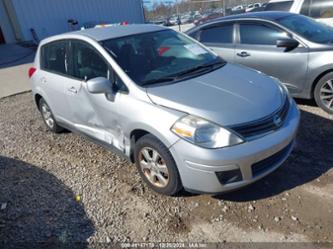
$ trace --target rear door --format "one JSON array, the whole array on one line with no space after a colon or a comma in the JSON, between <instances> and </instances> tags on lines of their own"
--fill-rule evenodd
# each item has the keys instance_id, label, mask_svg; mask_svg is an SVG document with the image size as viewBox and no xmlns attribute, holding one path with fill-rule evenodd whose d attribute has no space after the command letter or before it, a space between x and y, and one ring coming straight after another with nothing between
<instances>
[{"instance_id":1,"label":"rear door","mask_svg":"<svg viewBox=\"0 0 333 249\"><path fill-rule=\"evenodd\" d=\"M293 93L300 92L306 79L308 60L308 49L302 45L286 53L284 48L278 48L276 45L278 39L282 39L291 38L291 35L272 24L260 21L240 21L237 26L237 42L235 52L235 62L242 64L260 71L268 75L273 76L281 80L289 89Z\"/></svg>"},{"instance_id":2,"label":"rear door","mask_svg":"<svg viewBox=\"0 0 333 249\"><path fill-rule=\"evenodd\" d=\"M215 24L203 27L200 31L198 35L198 40L210 48L225 60L231 62L235 61L234 60L235 47L234 40L234 23L230 22L226 22L228 23L223 23Z\"/></svg>"},{"instance_id":3,"label":"rear door","mask_svg":"<svg viewBox=\"0 0 333 249\"><path fill-rule=\"evenodd\" d=\"M68 57L68 46L69 42L66 40L61 40L46 44L41 47L40 68L39 76L38 80L40 81L39 85L44 93L44 97L51 109L57 120L62 119L67 119L69 116L69 112L66 104L65 97L64 89L65 83L68 78L68 65L67 61Z\"/></svg>"}]
</instances>

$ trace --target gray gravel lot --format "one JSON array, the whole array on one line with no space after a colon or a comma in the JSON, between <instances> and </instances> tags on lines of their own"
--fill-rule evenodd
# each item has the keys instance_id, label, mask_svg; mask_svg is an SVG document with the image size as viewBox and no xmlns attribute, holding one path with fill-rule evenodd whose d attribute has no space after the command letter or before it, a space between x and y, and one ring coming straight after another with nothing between
<instances>
[{"instance_id":1,"label":"gray gravel lot","mask_svg":"<svg viewBox=\"0 0 333 249\"><path fill-rule=\"evenodd\" d=\"M333 127L333 117L326 114L307 100L298 103L302 111L302 120L295 150L285 164L273 174L243 190L218 196L181 194L177 197L168 197L155 194L144 185L132 164L112 153L72 133L66 133L55 135L47 131L33 102L31 93L26 93L0 100L0 241L86 241L90 242L135 241L311 241L333 242ZM74 200L77 195L81 197L80 201Z\"/></svg>"}]
</instances>

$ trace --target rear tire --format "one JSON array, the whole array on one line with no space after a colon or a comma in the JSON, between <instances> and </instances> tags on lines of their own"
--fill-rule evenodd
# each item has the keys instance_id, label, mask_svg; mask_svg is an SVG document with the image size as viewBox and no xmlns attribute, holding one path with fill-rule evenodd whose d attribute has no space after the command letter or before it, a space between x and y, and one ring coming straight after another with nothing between
<instances>
[{"instance_id":1,"label":"rear tire","mask_svg":"<svg viewBox=\"0 0 333 249\"><path fill-rule=\"evenodd\" d=\"M317 104L320 108L321 108L326 112L330 114L333 114L333 72L327 74L321 78L315 87L314 93L314 97Z\"/></svg>"},{"instance_id":2,"label":"rear tire","mask_svg":"<svg viewBox=\"0 0 333 249\"><path fill-rule=\"evenodd\" d=\"M171 196L176 194L182 189L182 185L178 170L175 162L170 152L166 146L159 140L151 134L147 134L139 139L136 143L134 151L135 161L136 166L142 178L148 186L158 193Z\"/></svg>"},{"instance_id":3,"label":"rear tire","mask_svg":"<svg viewBox=\"0 0 333 249\"><path fill-rule=\"evenodd\" d=\"M50 131L54 133L60 133L64 131L64 128L58 125L56 121L50 108L46 102L42 97L39 101L39 110L45 124Z\"/></svg>"}]
</instances>

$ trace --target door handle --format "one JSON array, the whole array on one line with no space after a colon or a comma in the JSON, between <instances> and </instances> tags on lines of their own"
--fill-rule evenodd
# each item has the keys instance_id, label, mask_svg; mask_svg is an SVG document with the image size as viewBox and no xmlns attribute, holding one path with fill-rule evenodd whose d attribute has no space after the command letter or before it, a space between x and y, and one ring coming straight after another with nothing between
<instances>
[{"instance_id":1,"label":"door handle","mask_svg":"<svg viewBox=\"0 0 333 249\"><path fill-rule=\"evenodd\" d=\"M236 54L240 57L244 57L242 58L247 57L251 55L245 51L243 51L239 53Z\"/></svg>"},{"instance_id":2,"label":"door handle","mask_svg":"<svg viewBox=\"0 0 333 249\"><path fill-rule=\"evenodd\" d=\"M74 87L72 87L68 89L68 91L76 94L78 92L76 88Z\"/></svg>"}]
</instances>

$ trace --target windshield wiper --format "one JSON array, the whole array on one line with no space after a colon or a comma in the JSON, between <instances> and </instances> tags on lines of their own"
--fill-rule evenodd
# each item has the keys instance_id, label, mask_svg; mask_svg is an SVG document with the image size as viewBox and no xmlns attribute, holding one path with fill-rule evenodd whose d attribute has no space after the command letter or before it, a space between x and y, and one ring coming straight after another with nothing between
<instances>
[{"instance_id":1,"label":"windshield wiper","mask_svg":"<svg viewBox=\"0 0 333 249\"><path fill-rule=\"evenodd\" d=\"M164 77L152 79L145 81L141 84L141 86L155 84L167 82L172 82L178 79L178 77L172 76L166 76L168 77Z\"/></svg>"},{"instance_id":2,"label":"windshield wiper","mask_svg":"<svg viewBox=\"0 0 333 249\"><path fill-rule=\"evenodd\" d=\"M194 73L200 73L209 69L209 71L212 70L216 69L225 65L225 62L221 60L217 61L216 61L209 63L208 63L201 65L195 67L181 72L176 74L177 77L183 76Z\"/></svg>"},{"instance_id":3,"label":"windshield wiper","mask_svg":"<svg viewBox=\"0 0 333 249\"><path fill-rule=\"evenodd\" d=\"M182 76L186 76L189 75L193 73L198 73L205 72L208 70L210 71L218 68L224 66L226 62L223 61L223 60L220 60L216 61L208 63L180 72L173 75L168 76L164 77L151 79L143 82L141 85L142 86L154 84L163 83L168 82L168 83L177 81L184 77Z\"/></svg>"}]
</instances>

